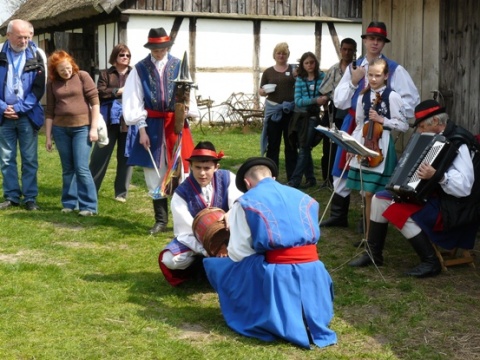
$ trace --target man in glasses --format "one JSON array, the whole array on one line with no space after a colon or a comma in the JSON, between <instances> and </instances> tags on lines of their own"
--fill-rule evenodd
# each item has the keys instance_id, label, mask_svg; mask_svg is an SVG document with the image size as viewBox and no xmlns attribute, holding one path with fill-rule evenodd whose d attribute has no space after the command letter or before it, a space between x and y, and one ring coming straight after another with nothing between
<instances>
[{"instance_id":1,"label":"man in glasses","mask_svg":"<svg viewBox=\"0 0 480 360\"><path fill-rule=\"evenodd\" d=\"M4 116L0 117L0 162L3 179L3 190L5 201L0 204L0 209L5 209L18 205L22 202L27 210L39 210L36 200L38 193L37 177L38 165L38 131L44 124L44 114L40 101L45 91L45 65L36 45L30 40L33 32L26 21L20 19L16 19L9 22L7 29L7 39L0 52L0 112ZM21 158L21 187L19 180L17 162L17 146L19 147Z\"/></svg>"}]
</instances>

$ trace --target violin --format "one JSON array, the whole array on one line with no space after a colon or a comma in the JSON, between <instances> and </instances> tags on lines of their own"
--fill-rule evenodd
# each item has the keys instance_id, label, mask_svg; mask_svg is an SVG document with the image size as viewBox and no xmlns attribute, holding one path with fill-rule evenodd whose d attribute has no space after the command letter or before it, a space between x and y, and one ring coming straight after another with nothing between
<instances>
[{"instance_id":1,"label":"violin","mask_svg":"<svg viewBox=\"0 0 480 360\"><path fill-rule=\"evenodd\" d=\"M379 146L379 142L382 136L383 130L383 125L379 123L372 120L369 120L364 126L363 128L364 146L380 154L376 157L363 157L361 160L361 165L367 167L377 167L384 159L383 153ZM381 94L377 92L376 97L372 104L371 109L375 110L381 102Z\"/></svg>"}]
</instances>

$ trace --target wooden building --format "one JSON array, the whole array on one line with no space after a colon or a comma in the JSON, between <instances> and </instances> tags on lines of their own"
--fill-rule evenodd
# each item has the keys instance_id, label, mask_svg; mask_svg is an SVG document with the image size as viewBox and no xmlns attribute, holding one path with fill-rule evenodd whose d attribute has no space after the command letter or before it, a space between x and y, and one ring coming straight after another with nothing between
<instances>
[{"instance_id":1,"label":"wooden building","mask_svg":"<svg viewBox=\"0 0 480 360\"><path fill-rule=\"evenodd\" d=\"M314 50L321 59L321 68L327 68L337 60L338 41L345 37L353 37L359 42L362 31L373 19L387 23L390 44L385 45L384 53L401 64L408 70L419 90L422 99L431 98L435 92L454 120L475 133L480 133L478 103L480 82L479 41L480 2L473 0L363 0L351 1L293 0L289 1L273 0L198 0L155 1L151 0L29 0L12 16L30 20L35 28L37 41L49 51L62 47L73 52L83 65L93 73L107 65L108 54L115 43L126 42L132 49L134 63L147 54L143 46L149 28L162 26L177 39L171 52L180 57L187 50L192 76L199 84L201 93L220 100L233 91L253 92L257 87L261 71L272 64L271 51L277 42L286 41L291 45L292 63L305 51ZM0 33L5 33L5 22L0 28Z\"/></svg>"},{"instance_id":2,"label":"wooden building","mask_svg":"<svg viewBox=\"0 0 480 360\"><path fill-rule=\"evenodd\" d=\"M401 64L408 70L419 90L422 100L430 98L438 91L438 100L445 106L451 118L474 133L480 133L479 115L480 75L480 2L473 0L364 0L362 9L364 29L373 18L386 22L391 43L385 46L384 53Z\"/></svg>"},{"instance_id":3,"label":"wooden building","mask_svg":"<svg viewBox=\"0 0 480 360\"><path fill-rule=\"evenodd\" d=\"M112 47L119 42L127 43L132 53L132 64L148 55L148 50L142 46L146 43L149 28L164 27L175 40L171 53L180 58L188 51L191 76L198 83L200 95L222 102L233 92L257 93L262 70L274 63L272 56L274 46L280 42L288 42L291 53L289 61L294 63L306 51L315 52L320 59L322 68L326 69L338 61L339 42L345 37L360 38L361 30L361 0L296 0L292 1L272 0L173 0L165 1L143 0L27 0L12 17L29 20L35 28L35 40L48 53L56 49L62 48L70 52L79 63L81 68L90 71L93 76L98 70L109 66L107 62ZM5 22L0 28L0 33L4 33L7 27Z\"/></svg>"}]
</instances>

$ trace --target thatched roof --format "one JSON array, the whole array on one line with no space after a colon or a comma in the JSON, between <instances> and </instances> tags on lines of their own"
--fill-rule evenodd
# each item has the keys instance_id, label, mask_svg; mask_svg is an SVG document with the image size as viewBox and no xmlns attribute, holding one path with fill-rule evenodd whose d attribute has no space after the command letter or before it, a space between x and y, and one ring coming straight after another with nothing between
<instances>
[{"instance_id":1,"label":"thatched roof","mask_svg":"<svg viewBox=\"0 0 480 360\"><path fill-rule=\"evenodd\" d=\"M67 22L75 20L85 19L89 17L99 15L103 10L98 4L106 1L96 0L70 0L66 1L54 0L27 0L11 17L0 26L0 33L4 34L9 20L18 18L30 21L36 30L60 25Z\"/></svg>"}]
</instances>

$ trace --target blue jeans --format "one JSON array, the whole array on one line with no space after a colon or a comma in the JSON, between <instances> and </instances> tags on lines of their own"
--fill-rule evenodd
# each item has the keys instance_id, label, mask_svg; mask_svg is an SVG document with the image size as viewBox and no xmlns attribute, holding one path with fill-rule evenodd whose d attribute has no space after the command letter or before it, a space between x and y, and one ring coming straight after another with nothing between
<instances>
[{"instance_id":1,"label":"blue jeans","mask_svg":"<svg viewBox=\"0 0 480 360\"><path fill-rule=\"evenodd\" d=\"M97 194L93 178L89 169L89 162L90 152L92 144L89 140L89 126L73 127L67 127L53 126L52 132L55 143L59 153L62 167L62 177L63 181L62 192L62 203L64 208L74 209L78 207L79 211L86 210L97 213Z\"/></svg>"},{"instance_id":2,"label":"blue jeans","mask_svg":"<svg viewBox=\"0 0 480 360\"><path fill-rule=\"evenodd\" d=\"M32 126L27 116L20 116L18 120L4 119L3 123L0 127L0 165L3 178L3 190L5 199L19 204L23 195L23 202L35 201L38 194L37 174L38 166L38 133ZM17 142L18 142L21 158L21 189L19 182L17 164Z\"/></svg>"},{"instance_id":3,"label":"blue jeans","mask_svg":"<svg viewBox=\"0 0 480 360\"><path fill-rule=\"evenodd\" d=\"M292 183L297 187L301 185L302 178L304 174L307 181L316 182L314 173L314 169L312 155L312 146L316 131L315 128L317 119L313 118L309 118L307 139L305 145L299 148L296 166L290 181Z\"/></svg>"}]
</instances>

